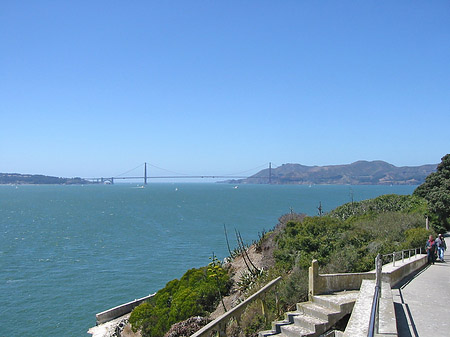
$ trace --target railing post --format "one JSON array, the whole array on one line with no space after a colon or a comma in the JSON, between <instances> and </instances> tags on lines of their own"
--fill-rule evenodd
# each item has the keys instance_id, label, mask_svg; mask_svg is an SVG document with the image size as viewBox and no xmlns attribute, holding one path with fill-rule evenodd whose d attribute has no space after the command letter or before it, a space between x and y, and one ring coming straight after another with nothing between
<instances>
[{"instance_id":1,"label":"railing post","mask_svg":"<svg viewBox=\"0 0 450 337\"><path fill-rule=\"evenodd\" d=\"M376 276L376 286L381 286L382 270L382 261L381 256L382 255L378 254L375 260Z\"/></svg>"},{"instance_id":2,"label":"railing post","mask_svg":"<svg viewBox=\"0 0 450 337\"><path fill-rule=\"evenodd\" d=\"M404 250L402 250L402 262L404 265Z\"/></svg>"},{"instance_id":3,"label":"railing post","mask_svg":"<svg viewBox=\"0 0 450 337\"><path fill-rule=\"evenodd\" d=\"M395 252L393 252L392 256L393 254L393 265L395 268Z\"/></svg>"},{"instance_id":4,"label":"railing post","mask_svg":"<svg viewBox=\"0 0 450 337\"><path fill-rule=\"evenodd\" d=\"M310 301L311 300L313 295L316 295L318 291L317 286L316 288L318 277L318 262L317 260L313 260L311 266L310 268L309 266L309 291L308 296Z\"/></svg>"},{"instance_id":5,"label":"railing post","mask_svg":"<svg viewBox=\"0 0 450 337\"><path fill-rule=\"evenodd\" d=\"M268 320L268 314L266 305L265 300L265 296L263 296L259 299L261 300L261 304L262 312L265 322L266 324Z\"/></svg>"},{"instance_id":6,"label":"railing post","mask_svg":"<svg viewBox=\"0 0 450 337\"><path fill-rule=\"evenodd\" d=\"M224 322L219 324L218 335L220 337L226 337L226 322L225 324Z\"/></svg>"}]
</instances>

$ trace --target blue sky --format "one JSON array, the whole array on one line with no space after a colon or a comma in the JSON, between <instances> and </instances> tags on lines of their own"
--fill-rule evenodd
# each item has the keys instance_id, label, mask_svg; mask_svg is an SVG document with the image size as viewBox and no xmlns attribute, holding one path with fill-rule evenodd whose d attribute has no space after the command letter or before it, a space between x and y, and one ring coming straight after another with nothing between
<instances>
[{"instance_id":1,"label":"blue sky","mask_svg":"<svg viewBox=\"0 0 450 337\"><path fill-rule=\"evenodd\" d=\"M69 177L110 176L122 173L145 162L171 171L189 174L231 174L273 163L298 163L306 165L348 164L357 160L385 160L397 166L409 166L436 163L450 150L450 1L70 1L5 1L0 1L0 172L35 173Z\"/></svg>"}]
</instances>

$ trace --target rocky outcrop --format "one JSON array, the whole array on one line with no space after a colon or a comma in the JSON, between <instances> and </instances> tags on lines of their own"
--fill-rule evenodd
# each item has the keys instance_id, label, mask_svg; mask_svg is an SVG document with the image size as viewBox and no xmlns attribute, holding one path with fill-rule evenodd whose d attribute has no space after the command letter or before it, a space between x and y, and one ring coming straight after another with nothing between
<instances>
[{"instance_id":1,"label":"rocky outcrop","mask_svg":"<svg viewBox=\"0 0 450 337\"><path fill-rule=\"evenodd\" d=\"M164 337L180 337L189 336L199 330L204 326L208 324L211 320L207 318L198 316L196 317L192 317L184 321L174 324L170 329L165 335Z\"/></svg>"}]
</instances>

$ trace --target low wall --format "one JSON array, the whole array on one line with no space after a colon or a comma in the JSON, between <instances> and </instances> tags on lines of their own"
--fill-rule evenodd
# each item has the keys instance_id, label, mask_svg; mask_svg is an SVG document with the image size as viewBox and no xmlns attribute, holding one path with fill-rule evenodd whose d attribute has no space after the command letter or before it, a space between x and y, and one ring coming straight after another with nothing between
<instances>
[{"instance_id":1,"label":"low wall","mask_svg":"<svg viewBox=\"0 0 450 337\"><path fill-rule=\"evenodd\" d=\"M313 260L310 268L309 269L309 296L346 290L355 290L360 289L363 280L375 280L375 270L364 273L348 273L326 274L319 274L318 265L317 260ZM399 282L405 277L424 266L427 262L427 256L423 254L418 254L407 259L395 261L395 265L391 263L384 265L382 271L382 277L383 281L387 282L392 286Z\"/></svg>"},{"instance_id":2,"label":"low wall","mask_svg":"<svg viewBox=\"0 0 450 337\"><path fill-rule=\"evenodd\" d=\"M336 291L360 289L360 293L356 302L351 316L344 333L344 337L366 337L367 333L375 287L375 270L365 273L331 274L318 274L318 264L315 259L309 269L309 292L310 296L322 293L328 293ZM382 267L382 288L379 306L378 330L379 336L397 336L396 319L392 296L391 287L395 285L409 275L424 267L427 262L427 256L423 254L417 254L406 259L400 260L387 264Z\"/></svg>"},{"instance_id":3,"label":"low wall","mask_svg":"<svg viewBox=\"0 0 450 337\"><path fill-rule=\"evenodd\" d=\"M409 275L422 268L427 264L427 255L423 254L419 254L414 256L410 259L405 259L403 263L401 260L395 262L395 266L391 263L383 267L383 275L382 277L383 281L389 282L390 285L393 286Z\"/></svg>"},{"instance_id":4,"label":"low wall","mask_svg":"<svg viewBox=\"0 0 450 337\"><path fill-rule=\"evenodd\" d=\"M309 269L309 296L346 290L359 290L363 280L375 280L375 271L360 273L347 273L325 274L319 274L318 264L317 260L313 260L310 268Z\"/></svg>"},{"instance_id":5,"label":"low wall","mask_svg":"<svg viewBox=\"0 0 450 337\"><path fill-rule=\"evenodd\" d=\"M135 307L154 296L156 294L153 294L118 306L102 312L97 314L96 313L96 317L97 325L100 324L104 323L119 317L131 312Z\"/></svg>"}]
</instances>

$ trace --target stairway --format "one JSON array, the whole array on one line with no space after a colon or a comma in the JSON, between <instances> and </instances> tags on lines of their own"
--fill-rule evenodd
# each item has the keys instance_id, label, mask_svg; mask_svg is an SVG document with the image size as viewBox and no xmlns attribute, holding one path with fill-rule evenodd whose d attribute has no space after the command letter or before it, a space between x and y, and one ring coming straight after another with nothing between
<instances>
[{"instance_id":1,"label":"stairway","mask_svg":"<svg viewBox=\"0 0 450 337\"><path fill-rule=\"evenodd\" d=\"M359 291L345 291L324 295L314 295L310 301L297 304L297 310L285 313L285 319L281 321L272 322L272 330L258 332L260 337L276 336L281 337L308 337L319 336L325 333L346 315L351 313L353 307L358 296Z\"/></svg>"}]
</instances>

